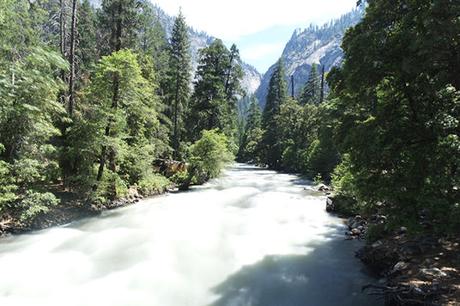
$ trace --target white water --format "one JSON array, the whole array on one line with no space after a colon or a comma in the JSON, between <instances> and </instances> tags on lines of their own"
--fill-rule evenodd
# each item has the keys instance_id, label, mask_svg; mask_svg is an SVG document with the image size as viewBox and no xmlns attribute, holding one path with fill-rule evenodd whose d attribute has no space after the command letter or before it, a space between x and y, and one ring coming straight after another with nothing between
<instances>
[{"instance_id":1,"label":"white water","mask_svg":"<svg viewBox=\"0 0 460 306\"><path fill-rule=\"evenodd\" d=\"M181 306L229 306L380 305L360 292L361 286L372 281L361 271L362 266L353 255L359 243L342 240L344 228L340 219L327 214L324 209L325 199L297 177L238 165L224 173L223 177L190 192L169 195L145 201L137 205L106 213L101 217L88 219L71 225L7 239L0 242L0 305L5 306Z\"/></svg>"}]
</instances>

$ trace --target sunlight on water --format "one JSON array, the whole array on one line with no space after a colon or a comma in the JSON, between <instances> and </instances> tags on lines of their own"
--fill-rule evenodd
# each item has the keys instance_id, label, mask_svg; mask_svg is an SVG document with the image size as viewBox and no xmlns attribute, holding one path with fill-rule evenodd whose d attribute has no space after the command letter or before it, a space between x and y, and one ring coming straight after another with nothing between
<instances>
[{"instance_id":1,"label":"sunlight on water","mask_svg":"<svg viewBox=\"0 0 460 306\"><path fill-rule=\"evenodd\" d=\"M267 306L272 302L262 301L272 290L265 279L276 277L273 283L290 284L282 293L293 298L271 303L275 305L366 305L366 297L357 295L361 285L370 280L360 271L361 267L353 255L357 243L343 242L343 226L340 220L325 213L324 198L296 176L281 174L237 164L220 178L186 193L173 194L145 201L139 205L105 213L102 217L88 219L68 226L17 237L10 237L0 243L0 305L11 306L43 305L150 306L258 305ZM237 283L231 279L249 274L251 278ZM299 287L303 295L290 290ZM323 293L316 289L315 284L325 289ZM326 289L328 283L335 284L333 289ZM330 271L337 271L337 276L332 276ZM332 243L339 243L338 247L332 247ZM277 289L282 290L283 285L277 285Z\"/></svg>"}]
</instances>

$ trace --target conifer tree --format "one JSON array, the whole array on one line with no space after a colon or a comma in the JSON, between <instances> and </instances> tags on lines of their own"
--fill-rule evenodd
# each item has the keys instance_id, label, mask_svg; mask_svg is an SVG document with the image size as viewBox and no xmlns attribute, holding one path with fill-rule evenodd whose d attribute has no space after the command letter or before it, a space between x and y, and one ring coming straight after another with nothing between
<instances>
[{"instance_id":1,"label":"conifer tree","mask_svg":"<svg viewBox=\"0 0 460 306\"><path fill-rule=\"evenodd\" d=\"M104 0L102 4L101 24L108 35L108 53L119 52L122 48L133 45L136 35L136 30L138 26L138 12L139 6L138 0ZM109 160L109 167L112 173L117 173L116 157L117 153L113 146L108 146L104 144L102 147L97 178L98 182L102 180L107 157ZM111 107L115 113L119 109L120 96L120 75L114 72L111 76L113 79L111 84L112 88ZM112 120L108 120L105 132L105 137L115 137L116 130L112 124L116 123ZM115 187L113 184L113 194L116 194Z\"/></svg>"},{"instance_id":2,"label":"conifer tree","mask_svg":"<svg viewBox=\"0 0 460 306\"><path fill-rule=\"evenodd\" d=\"M267 96L267 103L263 113L263 118L262 125L265 131L263 137L261 145L263 150L264 162L268 164L271 167L275 169L279 168L281 160L281 153L282 155L278 134L278 128L277 117L280 112L281 105L285 103L287 99L287 84L284 78L284 64L282 59L280 59L270 80L269 89Z\"/></svg>"},{"instance_id":3,"label":"conifer tree","mask_svg":"<svg viewBox=\"0 0 460 306\"><path fill-rule=\"evenodd\" d=\"M231 52L226 48L221 40L217 39L208 47L201 50L201 57L195 79L195 90L190 102L190 108L187 119L187 128L189 135L189 140L195 141L200 135L202 130L220 129L223 133L231 139L235 137L236 131L236 98L239 91L241 79L241 67L239 63L239 58L236 48Z\"/></svg>"},{"instance_id":4,"label":"conifer tree","mask_svg":"<svg viewBox=\"0 0 460 306\"><path fill-rule=\"evenodd\" d=\"M76 51L76 55L79 60L80 73L88 75L88 70L92 68L99 57L99 52L97 48L96 36L97 32L96 25L97 27L97 19L95 11L88 0L83 0L79 8L78 12L77 33L78 47Z\"/></svg>"},{"instance_id":5,"label":"conifer tree","mask_svg":"<svg viewBox=\"0 0 460 306\"><path fill-rule=\"evenodd\" d=\"M164 84L164 91L169 109L169 116L172 122L171 142L174 152L174 158L177 159L181 157L180 145L182 138L184 114L190 95L191 67L190 44L187 26L184 17L180 11L175 21L169 46L168 51L169 58L168 63L168 67Z\"/></svg>"},{"instance_id":6,"label":"conifer tree","mask_svg":"<svg viewBox=\"0 0 460 306\"><path fill-rule=\"evenodd\" d=\"M262 113L259 106L258 102L255 96L251 96L246 122L238 156L239 160L244 162L249 161L253 161L260 162L260 158L257 151L259 141L260 142L262 134Z\"/></svg>"},{"instance_id":7,"label":"conifer tree","mask_svg":"<svg viewBox=\"0 0 460 306\"><path fill-rule=\"evenodd\" d=\"M160 81L166 82L166 78L165 74L168 67L168 40L164 29L160 22L159 18L156 13L152 3L148 0L141 0L141 9L139 17L139 24L137 38L137 44L136 48L141 53L153 60L156 78Z\"/></svg>"},{"instance_id":8,"label":"conifer tree","mask_svg":"<svg viewBox=\"0 0 460 306\"><path fill-rule=\"evenodd\" d=\"M108 55L113 52L121 50L123 48L129 48L135 45L139 24L139 11L141 6L139 0L103 0L99 16L99 24L101 27L101 39L99 48L102 52L103 55Z\"/></svg>"},{"instance_id":9,"label":"conifer tree","mask_svg":"<svg viewBox=\"0 0 460 306\"><path fill-rule=\"evenodd\" d=\"M303 105L308 104L319 104L321 97L321 85L320 76L318 75L317 66L316 64L313 64L310 73L307 83L306 83L301 95L300 99L300 103Z\"/></svg>"}]
</instances>

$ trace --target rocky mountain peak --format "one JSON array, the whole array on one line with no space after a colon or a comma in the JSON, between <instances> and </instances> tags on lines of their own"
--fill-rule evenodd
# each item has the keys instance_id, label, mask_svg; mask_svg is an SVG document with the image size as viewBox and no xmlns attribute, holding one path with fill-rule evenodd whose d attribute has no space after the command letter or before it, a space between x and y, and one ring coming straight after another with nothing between
<instances>
[{"instance_id":1,"label":"rocky mountain peak","mask_svg":"<svg viewBox=\"0 0 460 306\"><path fill-rule=\"evenodd\" d=\"M343 59L343 52L341 48L342 39L347 29L358 23L361 19L364 13L363 8L357 8L335 20L333 20L321 26L311 25L305 29L296 29L291 38L286 45L282 55L285 65L286 75L286 79L290 81L291 76L294 76L295 94L298 95L308 79L312 65L317 64L324 67L325 71L329 71L332 67L340 65ZM274 64L263 76L260 87L256 90L256 95L262 107L266 106L265 105L269 82L274 70L275 66Z\"/></svg>"}]
</instances>

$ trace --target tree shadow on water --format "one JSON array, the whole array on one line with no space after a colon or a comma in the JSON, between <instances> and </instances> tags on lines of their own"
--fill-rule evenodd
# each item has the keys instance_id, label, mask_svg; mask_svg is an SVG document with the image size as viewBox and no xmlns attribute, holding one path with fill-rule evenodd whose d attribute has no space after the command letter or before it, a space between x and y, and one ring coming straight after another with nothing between
<instances>
[{"instance_id":1,"label":"tree shadow on water","mask_svg":"<svg viewBox=\"0 0 460 306\"><path fill-rule=\"evenodd\" d=\"M361 293L362 286L377 281L364 270L363 265L354 257L354 253L360 246L360 242L346 241L342 239L333 238L330 240L321 242L307 246L314 249L306 255L268 256L256 264L244 267L212 290L220 298L209 306L332 306L374 306L383 305L383 303L370 296Z\"/></svg>"}]
</instances>

